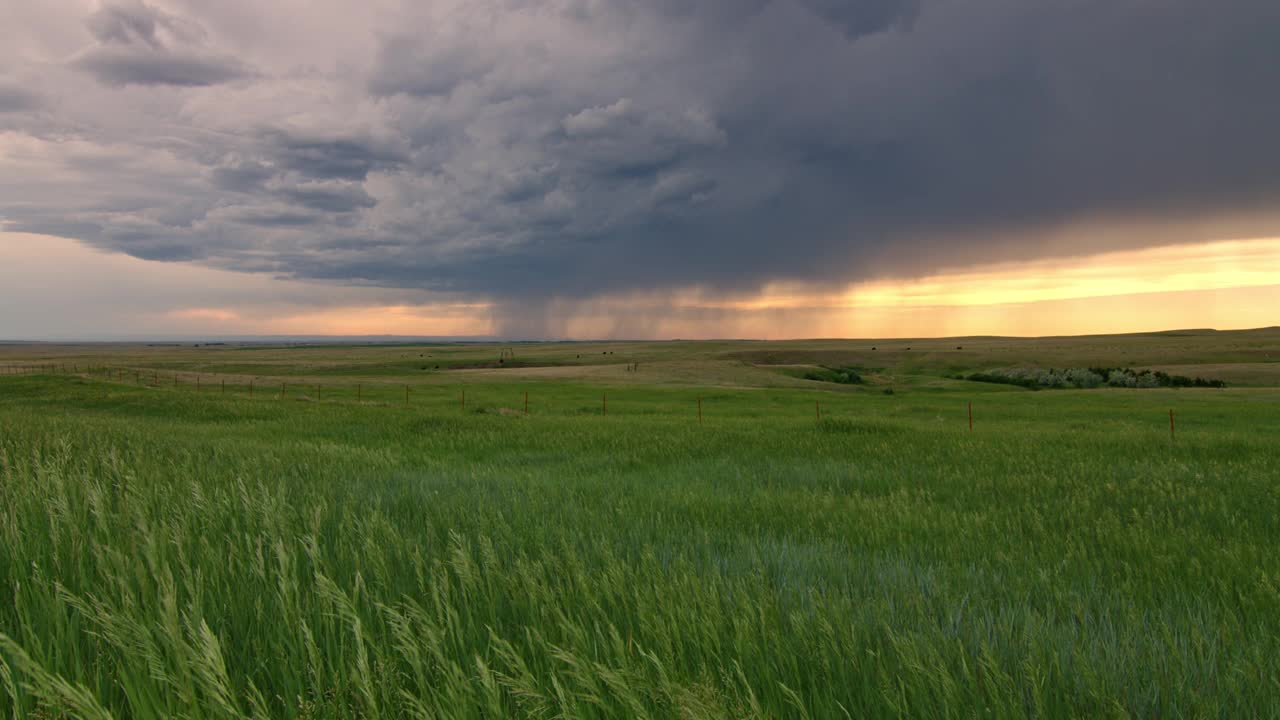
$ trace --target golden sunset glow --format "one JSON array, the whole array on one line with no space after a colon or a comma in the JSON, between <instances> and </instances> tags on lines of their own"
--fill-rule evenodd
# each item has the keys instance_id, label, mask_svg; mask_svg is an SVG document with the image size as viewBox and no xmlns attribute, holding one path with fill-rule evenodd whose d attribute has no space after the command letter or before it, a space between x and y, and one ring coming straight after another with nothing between
<instances>
[{"instance_id":1,"label":"golden sunset glow","mask_svg":"<svg viewBox=\"0 0 1280 720\"><path fill-rule=\"evenodd\" d=\"M682 296L682 304L752 311L757 310L819 307L857 309L1014 304L1148 293L1271 286L1280 282L1280 238L1261 238L1153 248L1088 256L995 264L917 278L856 283L839 293L806 293L803 287L784 284L772 285L754 299L719 301L692 293Z\"/></svg>"},{"instance_id":2,"label":"golden sunset glow","mask_svg":"<svg viewBox=\"0 0 1280 720\"><path fill-rule=\"evenodd\" d=\"M375 335L410 335L467 336L490 335L494 329L492 321L487 315L487 304L441 304L426 306L365 306L301 312L274 318L264 326L270 334Z\"/></svg>"}]
</instances>

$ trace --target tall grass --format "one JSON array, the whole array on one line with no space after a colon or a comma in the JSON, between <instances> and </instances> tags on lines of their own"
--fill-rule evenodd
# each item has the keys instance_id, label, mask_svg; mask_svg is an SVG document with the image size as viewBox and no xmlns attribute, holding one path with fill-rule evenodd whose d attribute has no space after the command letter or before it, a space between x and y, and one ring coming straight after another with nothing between
<instances>
[{"instance_id":1,"label":"tall grass","mask_svg":"<svg viewBox=\"0 0 1280 720\"><path fill-rule=\"evenodd\" d=\"M1220 394L1182 395L1209 423L1190 419L1178 445L1128 418L1155 411L1165 396L1062 393L980 416L980 434L938 420L956 400L944 395L868 399L825 408L831 420L769 416L787 396L729 392L716 400L738 417L715 416L704 433L679 416L686 398L654 390L646 412L625 415L625 395L607 420L577 413L587 391L565 385L542 416L232 400L25 377L8 382L0 415L0 713L20 718L418 718L1085 717L1274 717L1280 714L1280 505L1275 490L1280 464L1273 441L1252 429L1271 407Z\"/></svg>"}]
</instances>

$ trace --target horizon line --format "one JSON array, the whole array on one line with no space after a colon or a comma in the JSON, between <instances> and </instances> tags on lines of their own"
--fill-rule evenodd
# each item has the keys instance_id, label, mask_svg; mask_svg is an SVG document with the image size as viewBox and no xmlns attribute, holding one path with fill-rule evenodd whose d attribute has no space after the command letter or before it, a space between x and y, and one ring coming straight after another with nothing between
<instances>
[{"instance_id":1,"label":"horizon line","mask_svg":"<svg viewBox=\"0 0 1280 720\"><path fill-rule=\"evenodd\" d=\"M1211 328L1175 328L1117 333L1052 334L1046 335L1003 335L995 334L898 337L803 337L772 339L747 337L667 338L594 338L584 339L562 338L528 338L475 335L407 335L383 334L362 335L294 334L192 335L135 335L84 337L23 338L0 338L0 345L151 344L191 344L200 345L233 343L250 344L294 343L299 344L331 343L346 344L380 344L406 342L474 344L509 343L532 344L544 343L551 344L710 342L806 342L917 341L967 339L1036 339L1113 337L1147 335L1165 335L1181 333L1247 333L1280 330L1280 324L1252 328L1223 329Z\"/></svg>"}]
</instances>

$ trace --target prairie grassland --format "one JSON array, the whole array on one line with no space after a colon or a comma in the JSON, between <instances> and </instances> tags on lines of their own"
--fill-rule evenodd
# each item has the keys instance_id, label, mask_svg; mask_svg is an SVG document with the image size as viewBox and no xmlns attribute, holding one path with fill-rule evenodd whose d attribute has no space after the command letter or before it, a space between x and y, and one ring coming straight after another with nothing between
<instances>
[{"instance_id":1,"label":"prairie grassland","mask_svg":"<svg viewBox=\"0 0 1280 720\"><path fill-rule=\"evenodd\" d=\"M954 362L889 361L868 369L869 387L800 381L736 353L781 352L798 364L885 348L723 345L592 347L591 373L533 377L511 369L398 370L405 348L247 350L269 355L273 376L221 349L25 348L6 359L117 367L92 373L0 375L0 692L0 714L20 718L969 717L1280 717L1280 389L1032 391L945 379ZM298 382L285 393L221 388L222 377ZM568 365L585 345L515 349ZM496 353L490 347L433 348L464 366ZM1265 362L1240 349L1205 355L1204 363ZM155 388L139 378L144 366L169 373ZM172 373L205 374L200 394L187 376L173 388ZM1170 352L1169 365L1194 366L1199 358ZM965 370L1013 364L983 356ZM615 367L647 351L637 373ZM1176 440L1168 433L1170 408L1177 409Z\"/></svg>"}]
</instances>

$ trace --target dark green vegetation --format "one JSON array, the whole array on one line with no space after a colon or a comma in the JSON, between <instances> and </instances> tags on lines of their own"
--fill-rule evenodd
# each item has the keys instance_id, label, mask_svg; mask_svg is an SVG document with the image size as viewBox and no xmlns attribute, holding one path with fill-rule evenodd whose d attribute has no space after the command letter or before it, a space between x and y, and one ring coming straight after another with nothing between
<instances>
[{"instance_id":1,"label":"dark green vegetation","mask_svg":"<svg viewBox=\"0 0 1280 720\"><path fill-rule=\"evenodd\" d=\"M1007 368L955 377L972 381L1012 385L1035 390L1046 389L1090 389L1103 387L1144 388L1170 387L1223 388L1228 387L1225 381L1169 374L1158 370L1137 370L1130 368L1089 368L1049 369Z\"/></svg>"},{"instance_id":2,"label":"dark green vegetation","mask_svg":"<svg viewBox=\"0 0 1280 720\"><path fill-rule=\"evenodd\" d=\"M836 368L820 367L815 369L805 370L796 374L803 379L816 381L850 385L857 385L865 383L858 368Z\"/></svg>"},{"instance_id":3,"label":"dark green vegetation","mask_svg":"<svg viewBox=\"0 0 1280 720\"><path fill-rule=\"evenodd\" d=\"M1280 333L1265 332L1031 340L516 345L516 368L498 346L271 348L1 347L0 366L45 364L57 373L0 376L0 715L31 718L932 717L1276 717L1280 712L1280 389ZM1132 367L1231 381L1232 388L1107 388L1038 393L944 376L1035 366ZM867 368L862 386L816 382L791 375L822 367Z\"/></svg>"}]
</instances>

